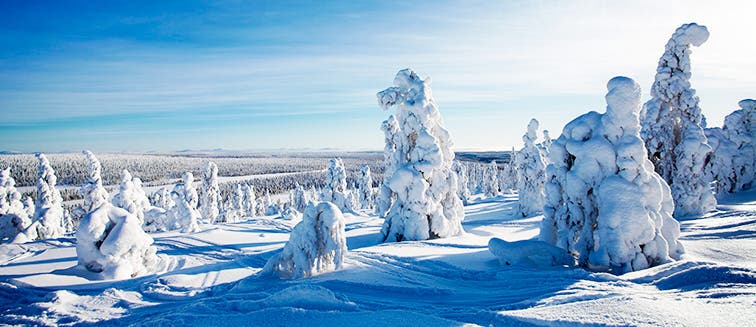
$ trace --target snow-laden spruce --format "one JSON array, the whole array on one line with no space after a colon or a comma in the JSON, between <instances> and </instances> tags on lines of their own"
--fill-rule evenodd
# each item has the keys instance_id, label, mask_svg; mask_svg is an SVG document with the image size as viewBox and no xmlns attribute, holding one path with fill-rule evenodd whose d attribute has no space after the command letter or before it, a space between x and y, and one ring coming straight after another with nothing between
<instances>
[{"instance_id":1,"label":"snow-laden spruce","mask_svg":"<svg viewBox=\"0 0 756 327\"><path fill-rule=\"evenodd\" d=\"M295 183L295 187L291 194L291 203L293 208L300 212L304 210L309 201L307 193L303 187L299 183Z\"/></svg>"},{"instance_id":2,"label":"snow-laden spruce","mask_svg":"<svg viewBox=\"0 0 756 327\"><path fill-rule=\"evenodd\" d=\"M470 189L468 185L469 182L468 178L468 169L467 165L457 160L453 161L452 169L457 175L457 189L458 195L461 200L463 204L467 204L469 199L471 195Z\"/></svg>"},{"instance_id":3,"label":"snow-laden spruce","mask_svg":"<svg viewBox=\"0 0 756 327\"><path fill-rule=\"evenodd\" d=\"M10 168L0 170L0 243L8 242L14 238L31 224L31 220L22 200L22 196L15 187L15 181L12 176Z\"/></svg>"},{"instance_id":4,"label":"snow-laden spruce","mask_svg":"<svg viewBox=\"0 0 756 327\"><path fill-rule=\"evenodd\" d=\"M461 225L464 215L461 201L457 195L457 176L452 170L452 163L454 159L451 137L445 128L430 88L430 78L423 80L410 69L405 69L398 72L394 80L394 86L382 91L377 94L379 105L385 110L396 106L396 118L399 128L396 140L395 160L392 164L396 169L385 183L396 195L396 199L386 216L382 229L383 241L423 240L434 238L455 236L464 233Z\"/></svg>"},{"instance_id":5,"label":"snow-laden spruce","mask_svg":"<svg viewBox=\"0 0 756 327\"><path fill-rule=\"evenodd\" d=\"M137 216L140 222L144 222L145 218L145 211L149 210L152 206L141 185L141 180L132 176L129 171L124 169L122 172L122 179L117 193L113 195L112 204L116 206L124 209Z\"/></svg>"},{"instance_id":6,"label":"snow-laden spruce","mask_svg":"<svg viewBox=\"0 0 756 327\"><path fill-rule=\"evenodd\" d=\"M196 190L193 185L193 175L189 172L185 172L182 177L182 181L176 184L171 194L171 199L176 204L167 211L167 228L170 230L179 230L185 233L200 231L197 222L202 217L197 209L198 199L198 195Z\"/></svg>"},{"instance_id":7,"label":"snow-laden spruce","mask_svg":"<svg viewBox=\"0 0 756 327\"><path fill-rule=\"evenodd\" d=\"M173 206L174 204L170 197L170 193L167 187L162 187L158 190L154 192L150 198L150 201L153 206L161 208L166 210Z\"/></svg>"},{"instance_id":8,"label":"snow-laden spruce","mask_svg":"<svg viewBox=\"0 0 756 327\"><path fill-rule=\"evenodd\" d=\"M16 235L12 242L19 243L61 237L65 232L63 225L64 217L63 201L60 192L56 189L57 179L54 171L45 155L39 152L36 156L39 162L36 187L37 193L37 198L35 202L35 209L32 223L22 232Z\"/></svg>"},{"instance_id":9,"label":"snow-laden spruce","mask_svg":"<svg viewBox=\"0 0 756 327\"><path fill-rule=\"evenodd\" d=\"M366 165L362 167L359 177L357 181L357 200L359 204L360 209L372 209L374 205L373 190L373 182L370 167Z\"/></svg>"},{"instance_id":10,"label":"snow-laden spruce","mask_svg":"<svg viewBox=\"0 0 756 327\"><path fill-rule=\"evenodd\" d=\"M384 168L383 179L376 198L376 213L384 219L397 195L388 187L387 182L390 180L397 168L397 165L400 161L399 155L397 148L400 141L399 127L399 123L392 114L389 118L382 123L381 129L384 133L385 142L384 153Z\"/></svg>"},{"instance_id":11,"label":"snow-laden spruce","mask_svg":"<svg viewBox=\"0 0 756 327\"><path fill-rule=\"evenodd\" d=\"M88 175L80 189L80 193L84 198L84 209L86 212L90 212L104 203L108 201L109 196L108 192L104 188L101 175L102 171L102 167L100 162L92 152L88 150L81 152L85 155L88 165Z\"/></svg>"},{"instance_id":12,"label":"snow-laden spruce","mask_svg":"<svg viewBox=\"0 0 756 327\"><path fill-rule=\"evenodd\" d=\"M347 191L346 172L341 158L335 158L330 160L326 173L325 184L322 192L321 201L325 201L333 203L342 211L352 211L347 200Z\"/></svg>"},{"instance_id":13,"label":"snow-laden spruce","mask_svg":"<svg viewBox=\"0 0 756 327\"><path fill-rule=\"evenodd\" d=\"M487 197L496 197L499 193L499 180L498 182L499 175L499 171L498 166L495 160L492 160L490 164L486 166L484 175L483 184L484 192Z\"/></svg>"},{"instance_id":14,"label":"snow-laden spruce","mask_svg":"<svg viewBox=\"0 0 756 327\"><path fill-rule=\"evenodd\" d=\"M263 269L263 273L272 275L282 278L296 278L307 277L341 268L347 250L344 218L342 212L333 204L329 202L321 202L316 204L311 202L306 208L303 214L302 219L293 229L289 239L281 253L277 254L270 258Z\"/></svg>"},{"instance_id":15,"label":"snow-laden spruce","mask_svg":"<svg viewBox=\"0 0 756 327\"><path fill-rule=\"evenodd\" d=\"M265 208L264 199L259 199L262 201L258 201L255 190L254 185L246 184L242 186L243 195L242 200L242 209L239 218L246 217L253 217L265 214Z\"/></svg>"},{"instance_id":16,"label":"snow-laden spruce","mask_svg":"<svg viewBox=\"0 0 756 327\"><path fill-rule=\"evenodd\" d=\"M725 117L724 126L720 128L707 128L705 132L712 150L712 154L706 166L707 176L714 181L715 189L718 196L736 192L751 188L756 172L756 159L754 148L756 125L756 100L747 99L739 102L741 109L733 112Z\"/></svg>"},{"instance_id":17,"label":"snow-laden spruce","mask_svg":"<svg viewBox=\"0 0 756 327\"><path fill-rule=\"evenodd\" d=\"M205 169L203 171L201 177L201 188L200 211L203 220L210 223L214 223L218 219L219 213L220 189L218 179L218 167L216 163L212 162L208 162Z\"/></svg>"},{"instance_id":18,"label":"snow-laden spruce","mask_svg":"<svg viewBox=\"0 0 756 327\"><path fill-rule=\"evenodd\" d=\"M156 255L157 249L153 244L153 240L147 233L142 230L141 223L136 216L123 209L106 202L101 202L99 206L85 215L80 222L76 234L77 241L76 250L79 264L91 272L98 273L100 278L107 279L123 279L162 271L167 260Z\"/></svg>"},{"instance_id":19,"label":"snow-laden spruce","mask_svg":"<svg viewBox=\"0 0 756 327\"><path fill-rule=\"evenodd\" d=\"M536 144L539 122L535 119L531 119L528 125L526 134L523 136L524 148L519 151L516 156L517 182L517 186L519 197L519 201L517 207L518 213L525 217L539 214L542 212L545 199L544 191L546 160L543 152Z\"/></svg>"},{"instance_id":20,"label":"snow-laden spruce","mask_svg":"<svg viewBox=\"0 0 756 327\"><path fill-rule=\"evenodd\" d=\"M698 98L690 84L691 71L690 66L691 45L700 46L708 39L709 33L706 27L693 23L683 25L675 31L665 47L665 51L659 61L654 83L651 89L652 99L646 102L641 113L642 127L641 135L646 145L649 158L653 162L655 169L670 186L675 204L675 216L684 216L699 215L716 207L716 201L711 192L704 170L706 160L711 151L702 127L702 116Z\"/></svg>"},{"instance_id":21,"label":"snow-laden spruce","mask_svg":"<svg viewBox=\"0 0 756 327\"><path fill-rule=\"evenodd\" d=\"M551 146L551 162L547 169L547 199L541 231L541 239L574 254L582 265L597 270L610 270L616 274L643 269L679 258L684 251L677 239L680 232L678 222L672 217L673 205L670 190L665 181L655 172L639 134L640 88L636 82L626 77L615 77L608 82L607 109L605 114L590 112L575 119L565 126L562 134Z\"/></svg>"}]
</instances>

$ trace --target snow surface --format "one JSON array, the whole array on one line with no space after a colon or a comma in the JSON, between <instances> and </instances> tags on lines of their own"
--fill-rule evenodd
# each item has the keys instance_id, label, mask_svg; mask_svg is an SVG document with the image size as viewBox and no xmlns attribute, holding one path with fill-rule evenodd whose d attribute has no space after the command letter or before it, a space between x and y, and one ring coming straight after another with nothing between
<instances>
[{"instance_id":1,"label":"snow surface","mask_svg":"<svg viewBox=\"0 0 756 327\"><path fill-rule=\"evenodd\" d=\"M481 200L481 195L473 195L465 208L464 235L428 241L380 243L381 219L364 211L361 215L345 214L347 253L341 270L303 279L277 280L257 276L268 259L281 251L295 222L270 216L250 219L243 222L212 225L200 224L202 231L194 233L165 232L152 234L159 254L167 254L176 261L165 273L109 282L89 278L76 269L75 241L69 237L19 244L0 245L0 324L53 325L93 324L118 325L209 325L332 326L336 325L385 326L459 326L467 323L488 326L591 325L688 326L752 326L756 318L756 190L725 196L714 213L681 222L680 240L687 250L681 260L618 276L567 267L533 267L526 265L503 265L487 248L493 236L509 242L532 240L538 235L541 216L522 218L514 209L518 197L511 195Z\"/></svg>"}]
</instances>

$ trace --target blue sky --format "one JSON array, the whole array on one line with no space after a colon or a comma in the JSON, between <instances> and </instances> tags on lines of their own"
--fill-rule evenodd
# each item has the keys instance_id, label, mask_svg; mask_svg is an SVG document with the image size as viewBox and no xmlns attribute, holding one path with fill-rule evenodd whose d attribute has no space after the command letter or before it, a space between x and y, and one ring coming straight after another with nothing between
<instances>
[{"instance_id":1,"label":"blue sky","mask_svg":"<svg viewBox=\"0 0 756 327\"><path fill-rule=\"evenodd\" d=\"M693 51L693 82L710 125L720 125L724 115L736 109L739 99L756 97L756 46L749 38L753 31L752 16L756 6L746 1L718 3L679 1L618 3L603 1L435 1L421 2L391 1L299 2L277 1L108 1L3 1L0 10L0 128L1 150L24 151L162 151L217 148L246 150L334 148L356 150L380 150L384 140L378 126L390 113L379 110L374 94L390 85L397 70L410 66L422 76L432 76L434 94L458 149L499 150L519 146L527 123L534 116L556 138L566 122L589 110L604 111L605 82L617 74L632 77L642 85L646 99L663 46L676 27L691 20L707 26L712 34L708 42Z\"/></svg>"}]
</instances>

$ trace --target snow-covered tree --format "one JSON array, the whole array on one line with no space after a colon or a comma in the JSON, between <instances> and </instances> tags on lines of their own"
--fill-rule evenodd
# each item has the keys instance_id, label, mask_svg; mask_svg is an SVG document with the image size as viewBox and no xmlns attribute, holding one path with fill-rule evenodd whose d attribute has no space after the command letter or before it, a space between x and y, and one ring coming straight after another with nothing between
<instances>
[{"instance_id":1,"label":"snow-covered tree","mask_svg":"<svg viewBox=\"0 0 756 327\"><path fill-rule=\"evenodd\" d=\"M366 165L362 167L357 183L357 187L358 201L361 209L372 209L374 205L373 192L373 182L370 167Z\"/></svg>"},{"instance_id":2,"label":"snow-covered tree","mask_svg":"<svg viewBox=\"0 0 756 327\"><path fill-rule=\"evenodd\" d=\"M292 204L293 208L300 212L304 210L308 202L308 197L304 188L298 183L296 183L295 188L292 193Z\"/></svg>"},{"instance_id":3,"label":"snow-covered tree","mask_svg":"<svg viewBox=\"0 0 756 327\"><path fill-rule=\"evenodd\" d=\"M142 230L141 223L136 216L123 209L106 202L102 202L96 208L85 215L82 219L76 233L77 242L76 249L79 264L88 270L99 274L102 279L124 279L161 271L166 259L156 256L157 248L153 245L153 239Z\"/></svg>"},{"instance_id":4,"label":"snow-covered tree","mask_svg":"<svg viewBox=\"0 0 756 327\"><path fill-rule=\"evenodd\" d=\"M44 154L38 152L37 156L39 163L38 167L37 190L37 198L35 204L35 213L31 224L23 232L16 235L12 242L17 243L61 237L65 232L63 227L64 211L62 205L63 201L60 192L56 189L57 179L55 172Z\"/></svg>"},{"instance_id":5,"label":"snow-covered tree","mask_svg":"<svg viewBox=\"0 0 756 327\"><path fill-rule=\"evenodd\" d=\"M162 187L153 194L150 200L152 205L166 210L170 209L174 204L170 197L170 193L166 187Z\"/></svg>"},{"instance_id":6,"label":"snow-covered tree","mask_svg":"<svg viewBox=\"0 0 756 327\"><path fill-rule=\"evenodd\" d=\"M740 110L737 110L725 117L723 131L729 140L733 142L737 147L737 155L733 157L733 165L735 172L734 192L740 191L750 188L756 175L756 100L750 99L739 101Z\"/></svg>"},{"instance_id":7,"label":"snow-covered tree","mask_svg":"<svg viewBox=\"0 0 756 327\"><path fill-rule=\"evenodd\" d=\"M10 167L0 171L0 242L6 242L11 240L31 225L31 220L22 200L21 195L15 187L15 181L11 175Z\"/></svg>"},{"instance_id":8,"label":"snow-covered tree","mask_svg":"<svg viewBox=\"0 0 756 327\"><path fill-rule=\"evenodd\" d=\"M546 160L542 151L536 146L537 134L539 123L536 119L531 119L528 125L527 132L523 137L524 148L518 152L516 157L517 181L517 187L519 195L518 212L525 217L535 215L542 212L545 199L544 191Z\"/></svg>"},{"instance_id":9,"label":"snow-covered tree","mask_svg":"<svg viewBox=\"0 0 756 327\"><path fill-rule=\"evenodd\" d=\"M540 146L544 154L544 155L548 157L550 147L553 142L551 138L548 130L543 130L543 133L544 139Z\"/></svg>"},{"instance_id":10,"label":"snow-covered tree","mask_svg":"<svg viewBox=\"0 0 756 327\"><path fill-rule=\"evenodd\" d=\"M216 222L219 213L220 189L218 179L218 166L213 162L208 162L206 167L202 175L202 184L201 193L202 197L200 203L200 211L204 220L211 223Z\"/></svg>"},{"instance_id":11,"label":"snow-covered tree","mask_svg":"<svg viewBox=\"0 0 756 327\"><path fill-rule=\"evenodd\" d=\"M704 172L704 166L711 151L702 127L702 116L698 98L690 84L691 71L690 62L691 45L700 46L708 39L709 33L706 27L691 22L678 28L666 45L664 53L659 61L654 83L651 89L652 99L645 104L641 114L642 126L641 135L645 142L650 160L654 163L655 169L670 186L675 204L675 216L684 216L699 215L714 208L716 204Z\"/></svg>"},{"instance_id":12,"label":"snow-covered tree","mask_svg":"<svg viewBox=\"0 0 756 327\"><path fill-rule=\"evenodd\" d=\"M399 128L396 145L396 169L385 184L397 195L387 215L382 228L383 241L421 240L454 236L464 233L460 222L465 218L461 201L457 195L457 176L452 170L454 155L451 138L444 125L431 91L429 78L423 80L410 69L405 69L398 72L394 80L393 86L377 94L379 105L384 109L396 107L396 118Z\"/></svg>"},{"instance_id":13,"label":"snow-covered tree","mask_svg":"<svg viewBox=\"0 0 756 327\"><path fill-rule=\"evenodd\" d=\"M294 278L309 277L321 273L340 269L347 251L344 216L334 204L327 202L321 202L317 204L310 203L305 210L301 221L293 229L289 239L282 252L270 258L263 269L264 273L283 278Z\"/></svg>"},{"instance_id":14,"label":"snow-covered tree","mask_svg":"<svg viewBox=\"0 0 756 327\"><path fill-rule=\"evenodd\" d=\"M122 170L122 179L118 191L112 198L112 204L128 211L133 214L143 223L145 219L145 215L144 212L152 207L150 202L141 186L141 180L132 176L127 169Z\"/></svg>"},{"instance_id":15,"label":"snow-covered tree","mask_svg":"<svg viewBox=\"0 0 756 327\"><path fill-rule=\"evenodd\" d=\"M101 175L102 169L100 162L92 152L84 149L83 153L86 157L88 164L88 175L80 189L80 193L84 198L84 208L85 212L90 212L108 201L109 196L108 192L104 188Z\"/></svg>"},{"instance_id":16,"label":"snow-covered tree","mask_svg":"<svg viewBox=\"0 0 756 327\"><path fill-rule=\"evenodd\" d=\"M706 128L705 133L709 145L712 149L709 159L705 165L706 177L710 180L714 181L714 190L716 195L720 197L736 191L736 182L737 176L734 162L736 157L740 156L737 145L728 138L721 128L717 127L713 128Z\"/></svg>"},{"instance_id":17,"label":"snow-covered tree","mask_svg":"<svg viewBox=\"0 0 756 327\"><path fill-rule=\"evenodd\" d=\"M170 230L177 229L184 233L200 231L197 222L202 217L197 210L198 195L196 190L193 185L193 175L189 172L185 172L181 182L177 183L171 193L171 198L175 205L169 209L167 213L168 227Z\"/></svg>"},{"instance_id":18,"label":"snow-covered tree","mask_svg":"<svg viewBox=\"0 0 756 327\"><path fill-rule=\"evenodd\" d=\"M392 114L389 118L382 123L381 128L384 133L385 140L384 155L384 168L383 179L376 198L376 212L380 217L385 218L388 211L397 195L388 187L387 183L391 178L396 170L401 159L398 156L397 148L400 141L399 123Z\"/></svg>"},{"instance_id":19,"label":"snow-covered tree","mask_svg":"<svg viewBox=\"0 0 756 327\"><path fill-rule=\"evenodd\" d=\"M457 189L458 195L464 204L467 204L471 194L468 185L468 170L467 165L457 160L453 161L452 169L457 175Z\"/></svg>"},{"instance_id":20,"label":"snow-covered tree","mask_svg":"<svg viewBox=\"0 0 756 327\"><path fill-rule=\"evenodd\" d=\"M243 194L242 211L240 217L254 217L260 215L264 215L264 210L265 204L261 203L264 201L258 201L253 185L247 184L243 186Z\"/></svg>"},{"instance_id":21,"label":"snow-covered tree","mask_svg":"<svg viewBox=\"0 0 756 327\"><path fill-rule=\"evenodd\" d=\"M639 270L679 258L684 250L678 241L679 225L672 216L673 206L670 190L664 180L655 172L639 134L640 88L636 82L626 77L615 77L608 82L607 107L605 114L590 112L577 118L566 125L562 134L551 146L551 162L547 169L547 199L541 231L542 240L566 250L577 257L581 265L598 270L608 270L617 273Z\"/></svg>"},{"instance_id":22,"label":"snow-covered tree","mask_svg":"<svg viewBox=\"0 0 756 327\"><path fill-rule=\"evenodd\" d=\"M334 203L341 211L351 211L351 209L348 205L347 196L346 172L344 167L343 162L340 158L335 158L330 160L328 168L326 172L325 184L322 192L321 201L326 201Z\"/></svg>"},{"instance_id":23,"label":"snow-covered tree","mask_svg":"<svg viewBox=\"0 0 756 327\"><path fill-rule=\"evenodd\" d=\"M484 175L483 184L484 192L487 197L496 197L499 192L499 187L498 176L499 178L498 170L499 172L498 166L495 160L494 160L486 167Z\"/></svg>"}]
</instances>

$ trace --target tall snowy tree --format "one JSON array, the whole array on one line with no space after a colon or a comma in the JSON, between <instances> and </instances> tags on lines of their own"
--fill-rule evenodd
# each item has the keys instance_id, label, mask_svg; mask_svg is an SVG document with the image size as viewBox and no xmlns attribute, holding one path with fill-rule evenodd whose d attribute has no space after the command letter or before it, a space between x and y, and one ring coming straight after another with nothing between
<instances>
[{"instance_id":1,"label":"tall snowy tree","mask_svg":"<svg viewBox=\"0 0 756 327\"><path fill-rule=\"evenodd\" d=\"M344 167L343 162L340 158L335 158L330 160L328 170L327 168L325 182L322 194L321 201L326 201L334 203L341 211L351 211L351 207L349 206L346 198L347 194L346 172Z\"/></svg>"},{"instance_id":2,"label":"tall snowy tree","mask_svg":"<svg viewBox=\"0 0 756 327\"><path fill-rule=\"evenodd\" d=\"M206 167L202 174L200 209L201 214L204 220L213 224L216 221L219 214L220 188L218 180L218 166L213 162L208 162Z\"/></svg>"},{"instance_id":3,"label":"tall snowy tree","mask_svg":"<svg viewBox=\"0 0 756 327\"><path fill-rule=\"evenodd\" d=\"M535 215L542 212L545 199L544 189L545 177L546 159L542 151L536 144L539 122L535 119L531 119L527 128L527 133L523 136L524 148L518 152L516 157L517 181L517 186L519 197L518 210L521 215L525 217Z\"/></svg>"},{"instance_id":4,"label":"tall snowy tree","mask_svg":"<svg viewBox=\"0 0 756 327\"><path fill-rule=\"evenodd\" d=\"M86 157L88 164L88 175L80 189L80 193L84 198L84 209L86 212L90 212L103 204L108 202L109 195L103 186L101 174L102 168L100 162L91 151L86 150L82 152Z\"/></svg>"},{"instance_id":5,"label":"tall snowy tree","mask_svg":"<svg viewBox=\"0 0 756 327\"><path fill-rule=\"evenodd\" d=\"M171 194L171 198L175 205L168 210L167 215L169 223L169 229L177 229L184 233L200 231L197 221L201 218L201 214L197 211L198 195L196 190L193 185L193 175L189 172L185 172L182 177L182 181L176 184Z\"/></svg>"},{"instance_id":6,"label":"tall snowy tree","mask_svg":"<svg viewBox=\"0 0 756 327\"><path fill-rule=\"evenodd\" d=\"M650 160L654 163L655 169L670 186L675 204L675 216L684 216L699 215L712 209L717 205L709 186L704 171L706 160L712 150L708 143L702 127L702 116L698 98L690 84L691 71L690 62L691 45L700 46L708 39L709 33L706 27L692 23L683 25L676 30L666 45L664 53L659 61L654 83L651 89L652 99L646 103L641 113L642 127L641 135L645 142Z\"/></svg>"},{"instance_id":7,"label":"tall snowy tree","mask_svg":"<svg viewBox=\"0 0 756 327\"><path fill-rule=\"evenodd\" d=\"M491 161L491 163L486 167L483 182L485 195L488 197L496 197L499 192L499 184L498 179L499 175L498 172L499 170L496 161Z\"/></svg>"},{"instance_id":8,"label":"tall snowy tree","mask_svg":"<svg viewBox=\"0 0 756 327\"><path fill-rule=\"evenodd\" d=\"M737 155L733 157L733 167L735 171L735 181L734 190L735 192L747 189L753 186L753 181L756 176L756 100L750 99L739 101L740 110L737 110L725 117L723 131L729 140L733 142L737 148Z\"/></svg>"},{"instance_id":9,"label":"tall snowy tree","mask_svg":"<svg viewBox=\"0 0 756 327\"><path fill-rule=\"evenodd\" d=\"M6 242L11 240L31 225L31 220L22 200L21 195L15 187L15 181L11 174L10 168L0 170L0 242Z\"/></svg>"},{"instance_id":10,"label":"tall snowy tree","mask_svg":"<svg viewBox=\"0 0 756 327\"><path fill-rule=\"evenodd\" d=\"M258 200L253 185L247 184L242 187L243 192L242 203L242 208L240 217L254 217L260 215L264 215L264 210L259 209L265 205L258 204Z\"/></svg>"},{"instance_id":11,"label":"tall snowy tree","mask_svg":"<svg viewBox=\"0 0 756 327\"><path fill-rule=\"evenodd\" d=\"M373 182L370 167L366 165L362 167L357 183L358 200L361 209L372 209L374 205L373 192Z\"/></svg>"},{"instance_id":12,"label":"tall snowy tree","mask_svg":"<svg viewBox=\"0 0 756 327\"><path fill-rule=\"evenodd\" d=\"M547 169L547 199L541 231L542 240L566 250L577 257L582 265L597 270L609 270L615 273L621 273L643 269L679 258L684 251L677 239L680 232L678 222L672 217L673 205L670 190L662 178L654 171L639 133L640 88L636 82L626 77L615 77L608 82L607 107L605 114L590 112L577 118L566 125L562 134L551 146L551 162Z\"/></svg>"},{"instance_id":13,"label":"tall snowy tree","mask_svg":"<svg viewBox=\"0 0 756 327\"><path fill-rule=\"evenodd\" d=\"M399 128L396 145L395 163L396 169L385 183L397 196L387 215L382 228L383 241L421 240L454 236L464 233L460 222L465 218L461 201L457 195L457 176L452 170L454 155L451 138L444 125L431 91L429 78L423 80L410 69L405 69L398 72L394 80L393 86L377 94L379 105L385 110L396 106L396 118Z\"/></svg>"},{"instance_id":14,"label":"tall snowy tree","mask_svg":"<svg viewBox=\"0 0 756 327\"><path fill-rule=\"evenodd\" d=\"M65 232L63 227L64 211L62 205L63 200L60 192L56 189L57 179L55 172L44 154L38 153L37 156L39 162L37 184L37 199L35 203L35 213L31 224L23 232L16 235L12 242L17 243L61 237Z\"/></svg>"},{"instance_id":15,"label":"tall snowy tree","mask_svg":"<svg viewBox=\"0 0 756 327\"><path fill-rule=\"evenodd\" d=\"M384 155L384 168L383 179L376 198L376 212L380 217L385 218L386 214L391 206L396 196L387 185L388 180L390 180L394 172L397 168L397 164L400 160L398 157L397 146L399 142L399 124L395 117L392 115L381 124L381 129L384 133L385 140Z\"/></svg>"},{"instance_id":16,"label":"tall snowy tree","mask_svg":"<svg viewBox=\"0 0 756 327\"><path fill-rule=\"evenodd\" d=\"M300 212L304 210L306 206L309 201L308 200L307 194L304 188L299 183L295 183L295 188L292 194L292 204L293 208Z\"/></svg>"},{"instance_id":17,"label":"tall snowy tree","mask_svg":"<svg viewBox=\"0 0 756 327\"><path fill-rule=\"evenodd\" d=\"M469 187L468 186L468 170L467 165L457 160L453 160L452 169L457 175L457 183L458 195L464 204L467 204L470 197L471 196Z\"/></svg>"}]
</instances>

